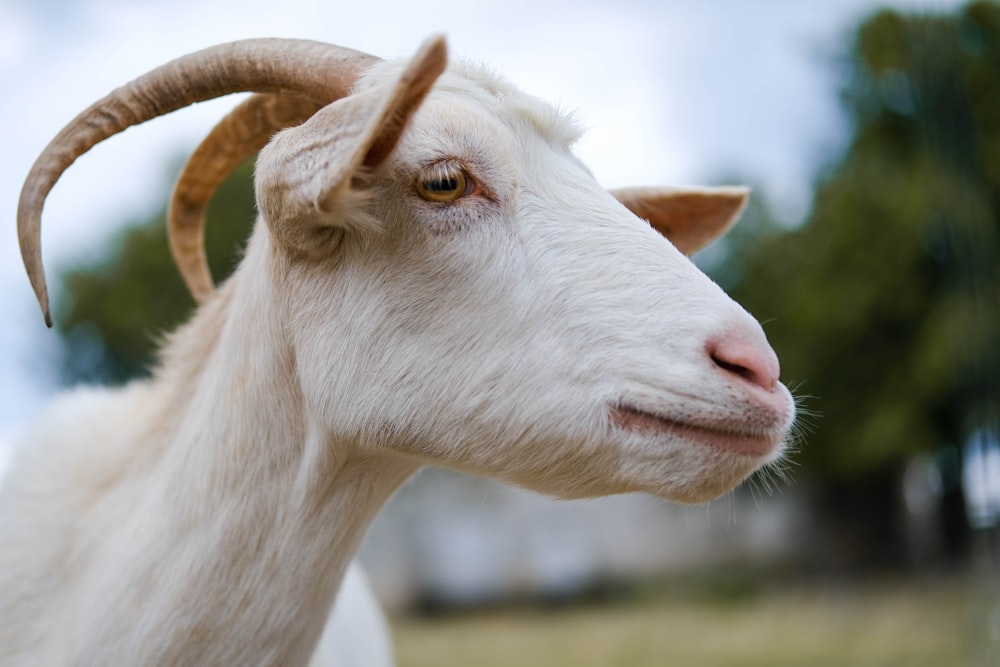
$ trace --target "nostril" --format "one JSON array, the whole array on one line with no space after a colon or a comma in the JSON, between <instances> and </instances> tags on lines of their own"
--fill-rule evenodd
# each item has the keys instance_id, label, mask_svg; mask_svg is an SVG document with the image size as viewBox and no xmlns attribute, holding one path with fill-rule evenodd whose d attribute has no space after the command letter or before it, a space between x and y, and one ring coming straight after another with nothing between
<instances>
[{"instance_id":1,"label":"nostril","mask_svg":"<svg viewBox=\"0 0 1000 667\"><path fill-rule=\"evenodd\" d=\"M707 351L709 356L716 366L728 373L769 391L773 389L778 381L780 369L776 355L770 347L765 344L756 344L739 340L724 340L709 344Z\"/></svg>"},{"instance_id":2,"label":"nostril","mask_svg":"<svg viewBox=\"0 0 1000 667\"><path fill-rule=\"evenodd\" d=\"M715 364L726 371L737 375L756 384L760 384L757 378L757 374L749 368L741 366L738 364L730 362L713 354L711 357Z\"/></svg>"}]
</instances>

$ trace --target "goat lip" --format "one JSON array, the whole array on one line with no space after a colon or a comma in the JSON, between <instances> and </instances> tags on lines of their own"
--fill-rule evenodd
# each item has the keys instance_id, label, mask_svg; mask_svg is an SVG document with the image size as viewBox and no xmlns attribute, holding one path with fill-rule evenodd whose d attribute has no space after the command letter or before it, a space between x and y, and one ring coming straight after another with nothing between
<instances>
[{"instance_id":1,"label":"goat lip","mask_svg":"<svg viewBox=\"0 0 1000 667\"><path fill-rule=\"evenodd\" d=\"M668 435L692 441L708 446L730 451L740 455L754 457L766 457L781 445L782 438L776 434L744 431L739 430L727 425L711 425L690 423L661 416L627 405L618 405L611 409L611 420L614 425L624 430L649 435Z\"/></svg>"}]
</instances>

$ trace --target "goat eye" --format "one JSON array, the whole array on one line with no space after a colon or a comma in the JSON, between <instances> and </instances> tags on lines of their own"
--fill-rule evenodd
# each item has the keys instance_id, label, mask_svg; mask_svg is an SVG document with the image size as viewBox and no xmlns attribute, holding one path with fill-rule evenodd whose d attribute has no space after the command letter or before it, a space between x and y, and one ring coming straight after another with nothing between
<instances>
[{"instance_id":1,"label":"goat eye","mask_svg":"<svg viewBox=\"0 0 1000 667\"><path fill-rule=\"evenodd\" d=\"M420 197L430 202L449 202L454 201L467 194L469 189L469 179L463 171L454 169L438 174L421 177L417 182L417 191Z\"/></svg>"}]
</instances>

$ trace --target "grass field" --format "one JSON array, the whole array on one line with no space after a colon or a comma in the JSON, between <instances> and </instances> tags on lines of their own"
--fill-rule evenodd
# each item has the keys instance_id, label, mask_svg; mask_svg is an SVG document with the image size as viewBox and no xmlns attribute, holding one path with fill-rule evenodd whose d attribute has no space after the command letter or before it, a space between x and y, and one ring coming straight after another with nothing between
<instances>
[{"instance_id":1,"label":"grass field","mask_svg":"<svg viewBox=\"0 0 1000 667\"><path fill-rule=\"evenodd\" d=\"M789 586L737 596L651 593L633 601L565 608L554 611L526 608L492 610L430 618L402 617L393 622L399 667L642 667L651 666L708 667L1000 667L1000 603L995 582L950 580L927 582Z\"/></svg>"}]
</instances>

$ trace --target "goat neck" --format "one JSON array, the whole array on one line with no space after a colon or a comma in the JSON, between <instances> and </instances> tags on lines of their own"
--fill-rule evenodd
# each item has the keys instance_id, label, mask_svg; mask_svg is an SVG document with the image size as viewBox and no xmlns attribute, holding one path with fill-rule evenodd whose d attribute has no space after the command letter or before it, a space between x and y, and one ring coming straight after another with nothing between
<instances>
[{"instance_id":1,"label":"goat neck","mask_svg":"<svg viewBox=\"0 0 1000 667\"><path fill-rule=\"evenodd\" d=\"M121 515L111 520L123 524L109 543L100 546L94 562L119 562L94 584L103 594L95 596L83 593L74 599L89 608L66 607L67 618L76 618L74 655L87 665L87 656L123 655L134 664L305 664L314 647L344 572L372 516L416 466L402 457L360 451L349 443L331 442L328 433L313 421L296 381L296 361L284 333L285 313L261 259L268 254L268 234L257 233L240 270L193 321L174 335L150 389L165 397L161 415L149 428L163 444L142 483L131 483L132 500L126 507L112 493L104 507Z\"/></svg>"}]
</instances>

